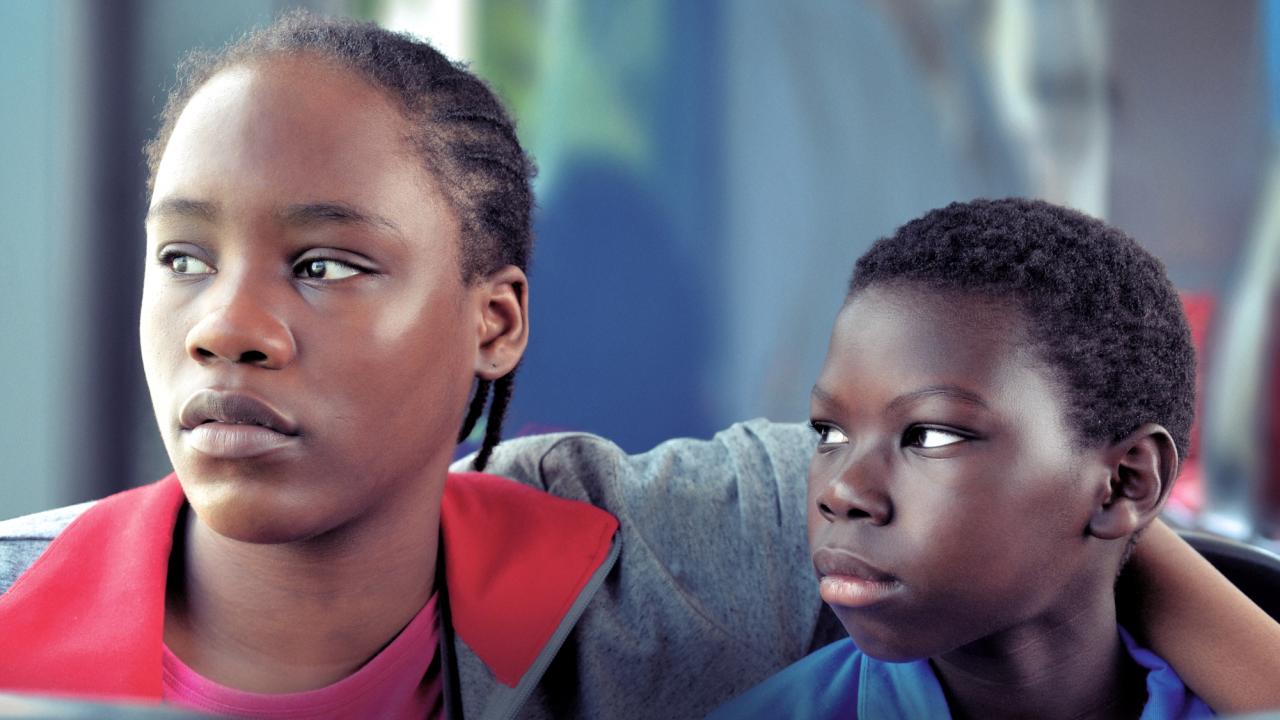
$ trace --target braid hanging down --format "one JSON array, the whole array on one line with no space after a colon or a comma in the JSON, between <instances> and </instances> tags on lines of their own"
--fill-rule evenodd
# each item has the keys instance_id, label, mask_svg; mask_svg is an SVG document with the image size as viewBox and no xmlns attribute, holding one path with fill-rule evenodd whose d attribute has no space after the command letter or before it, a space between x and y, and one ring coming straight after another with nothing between
<instances>
[{"instance_id":1,"label":"braid hanging down","mask_svg":"<svg viewBox=\"0 0 1280 720\"><path fill-rule=\"evenodd\" d=\"M457 439L458 444L464 442L472 433L478 420L483 414L492 382L484 379L478 379L474 393Z\"/></svg>"}]
</instances>

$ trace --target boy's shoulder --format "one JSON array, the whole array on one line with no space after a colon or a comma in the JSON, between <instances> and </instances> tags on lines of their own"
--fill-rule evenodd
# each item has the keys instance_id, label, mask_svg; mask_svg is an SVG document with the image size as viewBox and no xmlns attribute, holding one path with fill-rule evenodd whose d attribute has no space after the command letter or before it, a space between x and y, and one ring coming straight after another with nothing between
<instances>
[{"instance_id":1,"label":"boy's shoulder","mask_svg":"<svg viewBox=\"0 0 1280 720\"><path fill-rule=\"evenodd\" d=\"M1147 670L1146 683L1148 698L1141 719L1146 720L1158 719L1195 720L1214 716L1213 711L1187 688L1170 664L1150 650L1140 646L1129 632L1120 626L1119 632L1127 651L1137 664Z\"/></svg>"},{"instance_id":2,"label":"boy's shoulder","mask_svg":"<svg viewBox=\"0 0 1280 720\"><path fill-rule=\"evenodd\" d=\"M822 720L850 717L906 720L924 717L948 717L946 699L938 682L926 660L901 663L890 663L870 658L859 651L850 639L845 638L805 657L719 709L710 716L711 720L721 719L790 717L808 720Z\"/></svg>"},{"instance_id":3,"label":"boy's shoulder","mask_svg":"<svg viewBox=\"0 0 1280 720\"><path fill-rule=\"evenodd\" d=\"M924 717L950 717L950 712L942 687L927 660L897 663L878 660L862 654L849 638L845 638L803 658L717 710L708 719L716 720L787 717L814 720L849 717L905 720ZM1186 688L1168 663L1150 651L1137 645L1129 634L1121 628L1120 633L1131 657L1148 672L1146 679L1148 700L1141 718L1189 720L1212 717L1212 711Z\"/></svg>"},{"instance_id":4,"label":"boy's shoulder","mask_svg":"<svg viewBox=\"0 0 1280 720\"><path fill-rule=\"evenodd\" d=\"M0 594L6 592L19 576L28 569L58 535L73 521L97 501L89 501L74 505L52 509L6 520L0 522Z\"/></svg>"},{"instance_id":5,"label":"boy's shoulder","mask_svg":"<svg viewBox=\"0 0 1280 720\"><path fill-rule=\"evenodd\" d=\"M850 715L849 708L855 707L859 692L861 666L865 659L850 639L845 638L818 650L787 667L719 708L708 716L708 720L743 720L788 717L800 720L820 720Z\"/></svg>"}]
</instances>

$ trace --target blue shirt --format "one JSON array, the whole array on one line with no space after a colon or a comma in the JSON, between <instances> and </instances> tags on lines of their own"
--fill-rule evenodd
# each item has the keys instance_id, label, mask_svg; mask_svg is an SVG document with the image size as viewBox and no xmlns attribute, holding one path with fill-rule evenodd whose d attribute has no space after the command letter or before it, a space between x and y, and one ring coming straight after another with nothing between
<instances>
[{"instance_id":1,"label":"blue shirt","mask_svg":"<svg viewBox=\"0 0 1280 720\"><path fill-rule=\"evenodd\" d=\"M927 660L899 663L884 662L862 654L849 638L830 645L800 660L712 713L708 720L738 720L747 718L817 720L852 717L879 720L917 720L921 718L951 718L948 705L938 680ZM1140 720L1165 720L1213 717L1212 711L1188 690L1174 671L1163 659L1136 644L1126 631L1119 629L1126 647L1136 663L1148 669L1147 680L1148 699Z\"/></svg>"}]
</instances>

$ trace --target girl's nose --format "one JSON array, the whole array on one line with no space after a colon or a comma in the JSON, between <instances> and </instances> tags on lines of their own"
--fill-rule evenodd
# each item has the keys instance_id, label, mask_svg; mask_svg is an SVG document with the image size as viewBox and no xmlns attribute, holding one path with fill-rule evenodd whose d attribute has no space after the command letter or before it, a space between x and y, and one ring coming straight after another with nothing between
<instances>
[{"instance_id":1,"label":"girl's nose","mask_svg":"<svg viewBox=\"0 0 1280 720\"><path fill-rule=\"evenodd\" d=\"M248 364L270 369L280 369L291 363L296 355L296 343L289 326L265 305L262 298L248 292L242 287L235 289L227 300L204 315L188 332L186 342L188 354L199 363L206 364L222 361L240 364Z\"/></svg>"}]
</instances>

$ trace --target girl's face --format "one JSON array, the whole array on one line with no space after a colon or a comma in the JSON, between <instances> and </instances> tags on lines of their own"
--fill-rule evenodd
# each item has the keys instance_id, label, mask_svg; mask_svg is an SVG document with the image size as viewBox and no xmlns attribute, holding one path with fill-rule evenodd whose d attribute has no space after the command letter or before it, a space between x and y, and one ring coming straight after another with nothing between
<instances>
[{"instance_id":1,"label":"girl's face","mask_svg":"<svg viewBox=\"0 0 1280 720\"><path fill-rule=\"evenodd\" d=\"M861 650L881 659L902 660L934 656L976 641L1067 619L1073 604L1114 575L1114 565L1085 534L1099 487L1105 487L1108 469L1101 452L1081 448L1065 421L1060 389L1027 352L1023 320L1011 305L965 294L935 293L917 287L872 287L857 293L838 315L825 364L812 393L811 418L820 436L808 482L810 543L823 594Z\"/></svg>"},{"instance_id":2,"label":"girl's face","mask_svg":"<svg viewBox=\"0 0 1280 720\"><path fill-rule=\"evenodd\" d=\"M459 277L459 222L406 140L411 128L387 98L355 75L313 58L292 58L226 69L202 86L183 110L160 162L147 221L147 263L141 315L141 343L146 375L165 444L191 505L206 524L230 537L262 543L309 538L352 522L397 512L419 512L440 490L476 366L481 303Z\"/></svg>"}]
</instances>

